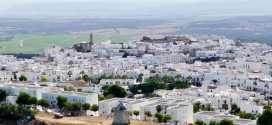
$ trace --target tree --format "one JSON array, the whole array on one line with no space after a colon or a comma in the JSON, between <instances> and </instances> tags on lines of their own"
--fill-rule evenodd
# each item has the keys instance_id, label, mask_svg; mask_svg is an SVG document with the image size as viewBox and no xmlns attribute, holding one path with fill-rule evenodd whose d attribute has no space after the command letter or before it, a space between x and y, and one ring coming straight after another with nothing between
<instances>
[{"instance_id":1,"label":"tree","mask_svg":"<svg viewBox=\"0 0 272 125\"><path fill-rule=\"evenodd\" d=\"M29 105L33 105L36 106L38 101L36 97L33 96L28 99L28 103Z\"/></svg>"},{"instance_id":2,"label":"tree","mask_svg":"<svg viewBox=\"0 0 272 125\"><path fill-rule=\"evenodd\" d=\"M205 111L214 111L214 109L211 104L206 104L205 109Z\"/></svg>"},{"instance_id":3,"label":"tree","mask_svg":"<svg viewBox=\"0 0 272 125\"><path fill-rule=\"evenodd\" d=\"M90 111L97 112L99 110L99 106L97 104L93 104L90 109L92 110Z\"/></svg>"},{"instance_id":4,"label":"tree","mask_svg":"<svg viewBox=\"0 0 272 125\"><path fill-rule=\"evenodd\" d=\"M38 105L42 106L42 109L49 107L49 102L45 99L42 99L38 100Z\"/></svg>"},{"instance_id":5,"label":"tree","mask_svg":"<svg viewBox=\"0 0 272 125\"><path fill-rule=\"evenodd\" d=\"M27 81L27 77L23 75L22 74L19 78L19 81Z\"/></svg>"},{"instance_id":6,"label":"tree","mask_svg":"<svg viewBox=\"0 0 272 125\"><path fill-rule=\"evenodd\" d=\"M191 84L192 76L188 76L187 79L188 79L190 84Z\"/></svg>"},{"instance_id":7,"label":"tree","mask_svg":"<svg viewBox=\"0 0 272 125\"><path fill-rule=\"evenodd\" d=\"M226 100L224 100L223 103L222 107L224 108L222 109L228 110L228 105Z\"/></svg>"},{"instance_id":8,"label":"tree","mask_svg":"<svg viewBox=\"0 0 272 125\"><path fill-rule=\"evenodd\" d=\"M260 103L260 99L256 99L256 100L253 101L258 105Z\"/></svg>"},{"instance_id":9,"label":"tree","mask_svg":"<svg viewBox=\"0 0 272 125\"><path fill-rule=\"evenodd\" d=\"M253 116L253 114L240 111L238 114L239 117L241 118L255 120L256 118L254 114Z\"/></svg>"},{"instance_id":10,"label":"tree","mask_svg":"<svg viewBox=\"0 0 272 125\"><path fill-rule=\"evenodd\" d=\"M197 102L193 104L193 109L194 113L196 113L200 111L200 109L201 103L199 102Z\"/></svg>"},{"instance_id":11,"label":"tree","mask_svg":"<svg viewBox=\"0 0 272 125\"><path fill-rule=\"evenodd\" d=\"M166 123L173 118L169 115L167 114L165 115L164 115L162 119L163 119L164 123Z\"/></svg>"},{"instance_id":12,"label":"tree","mask_svg":"<svg viewBox=\"0 0 272 125\"><path fill-rule=\"evenodd\" d=\"M22 118L22 117L29 116L35 116L33 115L37 112L36 111L26 108L14 105L8 104L1 104L0 107L0 118L5 119L15 120L15 121Z\"/></svg>"},{"instance_id":13,"label":"tree","mask_svg":"<svg viewBox=\"0 0 272 125\"><path fill-rule=\"evenodd\" d=\"M8 94L6 90L0 89L0 102L5 101L7 96L8 96Z\"/></svg>"},{"instance_id":14,"label":"tree","mask_svg":"<svg viewBox=\"0 0 272 125\"><path fill-rule=\"evenodd\" d=\"M82 84L86 84L86 81L82 79L81 79L78 81Z\"/></svg>"},{"instance_id":15,"label":"tree","mask_svg":"<svg viewBox=\"0 0 272 125\"><path fill-rule=\"evenodd\" d=\"M155 76L155 80L158 82L160 82L161 78L159 74L156 74Z\"/></svg>"},{"instance_id":16,"label":"tree","mask_svg":"<svg viewBox=\"0 0 272 125\"><path fill-rule=\"evenodd\" d=\"M168 81L169 82L171 83L175 81L175 78L173 76L169 76Z\"/></svg>"},{"instance_id":17,"label":"tree","mask_svg":"<svg viewBox=\"0 0 272 125\"><path fill-rule=\"evenodd\" d=\"M215 122L217 121L211 120L208 125L218 125L220 123Z\"/></svg>"},{"instance_id":18,"label":"tree","mask_svg":"<svg viewBox=\"0 0 272 125\"><path fill-rule=\"evenodd\" d=\"M142 73L141 72L138 76L138 79L142 81L140 82L142 82L144 74Z\"/></svg>"},{"instance_id":19,"label":"tree","mask_svg":"<svg viewBox=\"0 0 272 125\"><path fill-rule=\"evenodd\" d=\"M48 78L44 76L41 77L41 81L45 82L43 81L48 81Z\"/></svg>"},{"instance_id":20,"label":"tree","mask_svg":"<svg viewBox=\"0 0 272 125\"><path fill-rule=\"evenodd\" d=\"M175 77L177 81L179 81L181 77L181 74L176 74Z\"/></svg>"},{"instance_id":21,"label":"tree","mask_svg":"<svg viewBox=\"0 0 272 125\"><path fill-rule=\"evenodd\" d=\"M31 97L28 93L24 92L23 92L19 94L17 98L16 103L19 105L29 105L29 100Z\"/></svg>"},{"instance_id":22,"label":"tree","mask_svg":"<svg viewBox=\"0 0 272 125\"><path fill-rule=\"evenodd\" d=\"M81 106L82 107L80 102L67 102L65 106L66 106L67 110L70 111L72 115L75 115L75 112L79 112L81 110Z\"/></svg>"},{"instance_id":23,"label":"tree","mask_svg":"<svg viewBox=\"0 0 272 125\"><path fill-rule=\"evenodd\" d=\"M70 86L67 88L71 91L74 91L75 93L76 90L74 86Z\"/></svg>"},{"instance_id":24,"label":"tree","mask_svg":"<svg viewBox=\"0 0 272 125\"><path fill-rule=\"evenodd\" d=\"M65 85L64 90L65 91L76 91L75 87L73 86L66 87Z\"/></svg>"},{"instance_id":25,"label":"tree","mask_svg":"<svg viewBox=\"0 0 272 125\"><path fill-rule=\"evenodd\" d=\"M82 106L83 110L85 110L85 115L87 113L87 109L88 111L91 107L89 103L83 103Z\"/></svg>"},{"instance_id":26,"label":"tree","mask_svg":"<svg viewBox=\"0 0 272 125\"><path fill-rule=\"evenodd\" d=\"M57 99L57 104L60 109L60 112L64 106L65 108L66 106L66 102L67 104L68 100L67 98L62 96L58 96Z\"/></svg>"},{"instance_id":27,"label":"tree","mask_svg":"<svg viewBox=\"0 0 272 125\"><path fill-rule=\"evenodd\" d=\"M228 119L224 119L220 121L220 125L234 125L234 122L231 120Z\"/></svg>"},{"instance_id":28,"label":"tree","mask_svg":"<svg viewBox=\"0 0 272 125\"><path fill-rule=\"evenodd\" d=\"M177 89L183 89L191 87L190 86L188 83L180 81L175 81L175 82L168 84L167 83L167 88L168 90L172 90L176 88Z\"/></svg>"},{"instance_id":29,"label":"tree","mask_svg":"<svg viewBox=\"0 0 272 125\"><path fill-rule=\"evenodd\" d=\"M161 112L163 108L159 105L156 106L156 110L159 114Z\"/></svg>"},{"instance_id":30,"label":"tree","mask_svg":"<svg viewBox=\"0 0 272 125\"><path fill-rule=\"evenodd\" d=\"M145 116L147 116L150 120L150 116L151 118L153 116L151 112L150 111L146 111L144 112Z\"/></svg>"},{"instance_id":31,"label":"tree","mask_svg":"<svg viewBox=\"0 0 272 125\"><path fill-rule=\"evenodd\" d=\"M215 79L212 80L214 84L215 86L218 81L218 80Z\"/></svg>"},{"instance_id":32,"label":"tree","mask_svg":"<svg viewBox=\"0 0 272 125\"><path fill-rule=\"evenodd\" d=\"M13 72L13 76L14 80L17 80L17 76L16 72Z\"/></svg>"},{"instance_id":33,"label":"tree","mask_svg":"<svg viewBox=\"0 0 272 125\"><path fill-rule=\"evenodd\" d=\"M114 112L115 111L115 107L114 106L111 110L111 112Z\"/></svg>"},{"instance_id":34,"label":"tree","mask_svg":"<svg viewBox=\"0 0 272 125\"><path fill-rule=\"evenodd\" d=\"M195 122L196 125L205 125L204 121L197 119Z\"/></svg>"},{"instance_id":35,"label":"tree","mask_svg":"<svg viewBox=\"0 0 272 125\"><path fill-rule=\"evenodd\" d=\"M134 115L137 117L138 116L140 112L138 110L134 110L133 112L133 116Z\"/></svg>"},{"instance_id":36,"label":"tree","mask_svg":"<svg viewBox=\"0 0 272 125\"><path fill-rule=\"evenodd\" d=\"M169 76L168 75L164 75L162 78L162 79L166 84L169 80Z\"/></svg>"},{"instance_id":37,"label":"tree","mask_svg":"<svg viewBox=\"0 0 272 125\"><path fill-rule=\"evenodd\" d=\"M272 116L272 110L271 109L268 109L264 110L262 114L258 117L257 124L258 125L272 125L272 118L271 120Z\"/></svg>"},{"instance_id":38,"label":"tree","mask_svg":"<svg viewBox=\"0 0 272 125\"><path fill-rule=\"evenodd\" d=\"M115 97L123 98L126 97L127 94L125 89L123 88L119 85L110 85L112 86L108 86L104 91L103 94L105 97L109 95L111 95Z\"/></svg>"},{"instance_id":39,"label":"tree","mask_svg":"<svg viewBox=\"0 0 272 125\"><path fill-rule=\"evenodd\" d=\"M85 75L85 73L82 69L82 71L80 71L81 76Z\"/></svg>"},{"instance_id":40,"label":"tree","mask_svg":"<svg viewBox=\"0 0 272 125\"><path fill-rule=\"evenodd\" d=\"M88 75L84 74L82 78L85 82L90 82L91 80L91 79Z\"/></svg>"},{"instance_id":41,"label":"tree","mask_svg":"<svg viewBox=\"0 0 272 125\"><path fill-rule=\"evenodd\" d=\"M99 84L99 80L95 78L89 77L91 78L89 78L92 83L95 84Z\"/></svg>"},{"instance_id":42,"label":"tree","mask_svg":"<svg viewBox=\"0 0 272 125\"><path fill-rule=\"evenodd\" d=\"M238 108L237 104L233 104L231 105L231 109L230 113L235 115L239 113L240 112L240 108Z\"/></svg>"},{"instance_id":43,"label":"tree","mask_svg":"<svg viewBox=\"0 0 272 125\"><path fill-rule=\"evenodd\" d=\"M166 84L164 83L160 83L156 81L150 79L146 79L146 82L141 84L130 86L130 91L134 94L139 94L137 93L145 94L145 96L147 96L155 91L155 90L160 89L164 89L166 88Z\"/></svg>"},{"instance_id":44,"label":"tree","mask_svg":"<svg viewBox=\"0 0 272 125\"><path fill-rule=\"evenodd\" d=\"M124 75L120 78L124 79L128 79L128 76L126 75Z\"/></svg>"},{"instance_id":45,"label":"tree","mask_svg":"<svg viewBox=\"0 0 272 125\"><path fill-rule=\"evenodd\" d=\"M60 51L61 52L63 53L64 52L64 48L61 48Z\"/></svg>"},{"instance_id":46,"label":"tree","mask_svg":"<svg viewBox=\"0 0 272 125\"><path fill-rule=\"evenodd\" d=\"M122 57L123 58L127 58L128 55L129 57L129 53L127 52L125 52Z\"/></svg>"},{"instance_id":47,"label":"tree","mask_svg":"<svg viewBox=\"0 0 272 125\"><path fill-rule=\"evenodd\" d=\"M72 71L68 71L67 74L69 78L69 81L72 75L73 75Z\"/></svg>"},{"instance_id":48,"label":"tree","mask_svg":"<svg viewBox=\"0 0 272 125\"><path fill-rule=\"evenodd\" d=\"M179 120L178 122L178 120L174 120L175 125L178 125Z\"/></svg>"},{"instance_id":49,"label":"tree","mask_svg":"<svg viewBox=\"0 0 272 125\"><path fill-rule=\"evenodd\" d=\"M157 114L156 112L154 116L157 118L158 122L161 122L163 117L163 115L162 114L157 112Z\"/></svg>"}]
</instances>

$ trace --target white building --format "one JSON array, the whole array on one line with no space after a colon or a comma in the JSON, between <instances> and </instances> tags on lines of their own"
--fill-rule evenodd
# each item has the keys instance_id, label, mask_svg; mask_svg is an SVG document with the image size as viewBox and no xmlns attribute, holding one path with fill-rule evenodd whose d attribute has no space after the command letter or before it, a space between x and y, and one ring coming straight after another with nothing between
<instances>
[{"instance_id":1,"label":"white building","mask_svg":"<svg viewBox=\"0 0 272 125\"><path fill-rule=\"evenodd\" d=\"M46 99L46 101L47 99L50 105L50 107L57 107L57 97L60 96L66 97L68 100L68 102L73 102L88 103L91 104L89 105L98 104L98 94L92 93L84 93L74 92L58 91L53 91L49 92L46 92L42 93L42 98Z\"/></svg>"},{"instance_id":2,"label":"white building","mask_svg":"<svg viewBox=\"0 0 272 125\"><path fill-rule=\"evenodd\" d=\"M116 84L122 86L128 86L137 84L136 81L136 79L102 79L99 84L102 86L111 85Z\"/></svg>"},{"instance_id":3,"label":"white building","mask_svg":"<svg viewBox=\"0 0 272 125\"><path fill-rule=\"evenodd\" d=\"M235 116L222 114L212 111L202 111L204 112L199 112L193 115L194 121L195 122L196 120L200 120L204 121L205 124L209 124L210 121L214 121L219 122L223 119L228 119L233 121L235 125L256 125L256 120L240 119L239 117Z\"/></svg>"}]
</instances>

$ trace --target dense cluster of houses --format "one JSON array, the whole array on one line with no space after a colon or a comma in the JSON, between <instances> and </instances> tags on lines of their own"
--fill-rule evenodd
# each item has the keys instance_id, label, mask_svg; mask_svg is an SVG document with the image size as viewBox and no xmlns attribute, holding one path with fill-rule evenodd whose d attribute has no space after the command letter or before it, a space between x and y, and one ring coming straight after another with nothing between
<instances>
[{"instance_id":1,"label":"dense cluster of houses","mask_svg":"<svg viewBox=\"0 0 272 125\"><path fill-rule=\"evenodd\" d=\"M184 125L194 122L196 117L206 121L213 119L217 119L222 116L217 112L201 112L194 115L192 107L193 103L199 101L204 104L209 103L213 105L216 109L221 110L223 103L227 103L230 110L231 104L237 104L243 111L254 114L258 114L262 112L264 108L264 104L256 104L253 100L260 100L264 103L272 97L272 54L270 45L255 43L242 43L219 36L197 36L199 37L188 36L176 37L172 36L157 40L151 40L131 41L118 44L107 41L92 45L91 51L87 53L78 52L72 48L68 48L54 47L45 49L44 56L27 59L19 59L11 55L0 55L0 88L6 89L11 96L6 100L10 103L15 103L15 96L24 91L38 98L44 98L48 100L52 108L56 106L56 96L60 95L67 97L69 101L80 102L86 102L92 104L100 104L99 115L104 116L108 116L111 110L121 100L129 110L139 110L140 114L137 119L145 119L144 112L148 110L154 114L156 105L165 105L164 112L172 116L172 120L180 120L179 124ZM143 99L119 99L119 98L102 101L98 103L98 94L102 93L102 86L116 84L123 86L129 86L142 83L147 78L153 78L157 75L161 77L166 76L176 77L179 73L181 75L176 79L187 82L195 86L188 89L160 90L154 92L162 97L161 98ZM129 78L123 79L102 79L98 85L93 85L91 80L84 85L76 86L77 92L71 92L63 91L63 87L73 86L73 81L76 81L78 77L82 77L83 73L93 78L97 78L103 75L112 76L121 76L125 75ZM236 118L234 118L238 123L251 125L251 120L240 121ZM27 82L19 82L17 78L23 75L27 77ZM47 82L41 82L43 77L47 77ZM234 117L232 116L223 116L226 117ZM142 75L141 79L138 78Z\"/></svg>"}]
</instances>

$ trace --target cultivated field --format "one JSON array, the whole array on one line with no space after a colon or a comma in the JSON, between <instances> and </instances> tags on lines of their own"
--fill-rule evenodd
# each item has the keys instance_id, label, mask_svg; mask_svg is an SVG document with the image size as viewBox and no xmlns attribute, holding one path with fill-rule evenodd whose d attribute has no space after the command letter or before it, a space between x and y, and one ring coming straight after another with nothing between
<instances>
[{"instance_id":1,"label":"cultivated field","mask_svg":"<svg viewBox=\"0 0 272 125\"><path fill-rule=\"evenodd\" d=\"M12 41L6 41L0 42L0 53L19 53L36 54L40 54L44 52L44 48L52 47L53 46L68 47L72 47L74 44L79 43L83 41L89 41L89 36L87 35L63 35L59 34L61 35L14 35L14 37ZM129 39L129 36L121 35L111 35L113 36L107 35L94 35L94 40L96 43L105 40L109 39L113 42L123 42ZM0 39L1 38L7 37L7 35L0 35Z\"/></svg>"}]
</instances>

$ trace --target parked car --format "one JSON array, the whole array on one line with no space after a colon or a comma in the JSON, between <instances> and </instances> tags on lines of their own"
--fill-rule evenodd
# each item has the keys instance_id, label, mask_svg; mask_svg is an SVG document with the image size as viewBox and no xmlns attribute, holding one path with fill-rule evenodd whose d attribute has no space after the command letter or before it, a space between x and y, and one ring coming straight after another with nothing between
<instances>
[{"instance_id":1,"label":"parked car","mask_svg":"<svg viewBox=\"0 0 272 125\"><path fill-rule=\"evenodd\" d=\"M44 110L47 112L45 113L52 113L53 111L49 109Z\"/></svg>"},{"instance_id":2,"label":"parked car","mask_svg":"<svg viewBox=\"0 0 272 125\"><path fill-rule=\"evenodd\" d=\"M54 113L54 117L57 118L63 118L63 115L60 113Z\"/></svg>"}]
</instances>

